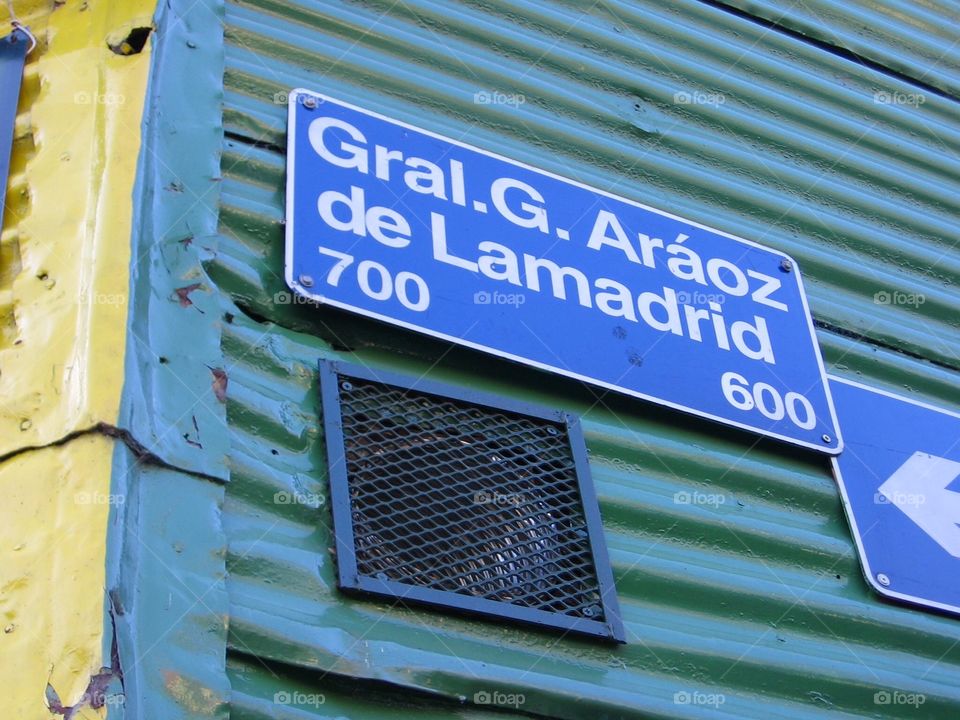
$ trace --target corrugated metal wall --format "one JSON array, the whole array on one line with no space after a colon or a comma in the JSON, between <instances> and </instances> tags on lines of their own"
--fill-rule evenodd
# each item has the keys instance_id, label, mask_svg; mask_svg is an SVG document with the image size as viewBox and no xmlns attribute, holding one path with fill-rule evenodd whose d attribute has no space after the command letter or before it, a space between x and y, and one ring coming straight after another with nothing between
<instances>
[{"instance_id":1,"label":"corrugated metal wall","mask_svg":"<svg viewBox=\"0 0 960 720\"><path fill-rule=\"evenodd\" d=\"M226 4L225 142L218 252L204 267L232 307L221 340L229 376L230 476L223 516L228 541L229 661L235 717L382 716L380 708L408 697L405 714L429 717L429 693L442 703L484 691L523 694L521 712L554 717L898 717L915 708L875 703L875 692L899 690L925 694L918 716L949 717L960 713L960 622L880 602L863 581L829 466L824 459L472 353L335 311L292 304L281 277L286 90L308 87L787 251L802 264L826 360L835 372L944 403L960 404L956 221L960 197L959 120L955 101L714 4L689 0L654 2L328 2L245 0ZM629 642L617 648L512 627L343 598L334 586L315 360L333 355L556 406L582 414ZM907 75L952 39L890 28L856 51L880 64L895 54ZM274 693L327 693L324 705L277 706ZM924 294L921 307L878 304L873 295L882 291ZM474 104L475 92L523 94L520 106ZM337 675L375 680L356 701ZM717 494L714 504L678 504L676 492ZM835 9L824 26L840 32L861 22L852 8L840 25ZM926 75L947 90L955 67L945 62ZM950 17L932 5L921 11L927 18Z\"/></svg>"},{"instance_id":2,"label":"corrugated metal wall","mask_svg":"<svg viewBox=\"0 0 960 720\"><path fill-rule=\"evenodd\" d=\"M847 57L855 62L866 63L882 71L902 74L913 85L928 85L933 91L957 98L960 94L960 57L956 51L957 27L960 22L960 6L949 0L886 0L879 2L868 0L846 0L842 3L829 0L807 0L797 3L768 0L712 0L718 5L739 9L758 22L775 24L780 30L797 32L804 37L820 41L830 48L848 53Z\"/></svg>"}]
</instances>

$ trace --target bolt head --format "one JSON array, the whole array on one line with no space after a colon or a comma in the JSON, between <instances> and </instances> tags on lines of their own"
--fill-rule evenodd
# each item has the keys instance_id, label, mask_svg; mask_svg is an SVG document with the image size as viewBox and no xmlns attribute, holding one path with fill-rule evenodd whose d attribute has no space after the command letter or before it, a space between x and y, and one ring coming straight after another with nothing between
<instances>
[{"instance_id":1,"label":"bolt head","mask_svg":"<svg viewBox=\"0 0 960 720\"><path fill-rule=\"evenodd\" d=\"M299 276L299 283L303 286L308 288L313 286L314 282L313 278L309 275L304 274Z\"/></svg>"},{"instance_id":2,"label":"bolt head","mask_svg":"<svg viewBox=\"0 0 960 720\"><path fill-rule=\"evenodd\" d=\"M879 583L885 587L888 587L891 583L890 578L886 574L882 573L877 573L876 577Z\"/></svg>"},{"instance_id":3,"label":"bolt head","mask_svg":"<svg viewBox=\"0 0 960 720\"><path fill-rule=\"evenodd\" d=\"M821 438L824 443L830 443L832 442L832 438L831 436L827 434L822 434Z\"/></svg>"},{"instance_id":4,"label":"bolt head","mask_svg":"<svg viewBox=\"0 0 960 720\"><path fill-rule=\"evenodd\" d=\"M315 109L318 105L317 99L312 96L305 96L303 102L304 107L308 109Z\"/></svg>"},{"instance_id":5,"label":"bolt head","mask_svg":"<svg viewBox=\"0 0 960 720\"><path fill-rule=\"evenodd\" d=\"M793 267L793 263L788 259L784 258L781 262L779 268L780 266L781 271L788 273L792 271Z\"/></svg>"}]
</instances>

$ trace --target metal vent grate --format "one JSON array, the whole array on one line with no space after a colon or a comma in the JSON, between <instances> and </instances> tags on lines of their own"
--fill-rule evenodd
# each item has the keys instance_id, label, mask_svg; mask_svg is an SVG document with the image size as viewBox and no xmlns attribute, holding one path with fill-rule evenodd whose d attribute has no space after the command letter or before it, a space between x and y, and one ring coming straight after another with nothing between
<instances>
[{"instance_id":1,"label":"metal vent grate","mask_svg":"<svg viewBox=\"0 0 960 720\"><path fill-rule=\"evenodd\" d=\"M464 393L448 388L331 363L320 364L341 588L527 621L624 641L596 500L589 479L583 440L576 419L566 414Z\"/></svg>"}]
</instances>

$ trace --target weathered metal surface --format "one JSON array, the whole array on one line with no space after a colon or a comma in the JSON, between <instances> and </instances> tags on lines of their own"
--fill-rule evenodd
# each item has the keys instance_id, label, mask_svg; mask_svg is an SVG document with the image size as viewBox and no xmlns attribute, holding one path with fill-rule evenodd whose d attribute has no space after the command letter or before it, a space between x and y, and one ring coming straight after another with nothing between
<instances>
[{"instance_id":1,"label":"weathered metal surface","mask_svg":"<svg viewBox=\"0 0 960 720\"><path fill-rule=\"evenodd\" d=\"M109 35L136 20L148 25L154 2L139 0L117 7L107 4L91 13L74 3L53 12L47 3L31 29L42 41L29 57L21 97L22 114L17 126L0 259L0 407L0 457L28 446L41 446L102 422L115 423L121 393L130 254L131 195L140 136L139 129L149 53L119 58L105 45ZM29 4L18 4L23 22L30 24Z\"/></svg>"},{"instance_id":2,"label":"weathered metal surface","mask_svg":"<svg viewBox=\"0 0 960 720\"><path fill-rule=\"evenodd\" d=\"M3 494L3 521L0 535L0 686L5 690L0 706L6 718L54 718L44 705L47 685L64 706L91 706L83 700L89 682L105 662L100 650L104 633L103 596L107 521L111 506L110 474L113 440L95 435L75 439L65 445L26 452L0 462L0 490Z\"/></svg>"},{"instance_id":3,"label":"weathered metal surface","mask_svg":"<svg viewBox=\"0 0 960 720\"><path fill-rule=\"evenodd\" d=\"M219 334L222 315L217 294L201 264L216 252L217 203L219 197L223 52L220 2L203 0L194 4L160 4L156 21L157 37L143 132L144 151L140 157L133 244L132 279L125 387L120 423L151 453L175 467L225 480L227 439L224 429L224 407L215 390L222 367Z\"/></svg>"},{"instance_id":4,"label":"weathered metal surface","mask_svg":"<svg viewBox=\"0 0 960 720\"><path fill-rule=\"evenodd\" d=\"M229 685L225 669L225 645L228 619L224 577L225 541L220 522L223 486L187 473L146 464L121 445L114 455L114 493L126 498L112 515L110 555L107 566L108 609L116 640L116 665L122 672L124 702L108 706L110 718L214 718L224 720L228 717Z\"/></svg>"},{"instance_id":5,"label":"weathered metal surface","mask_svg":"<svg viewBox=\"0 0 960 720\"><path fill-rule=\"evenodd\" d=\"M960 711L960 624L950 619L884 603L865 586L828 463L805 453L556 378L358 318L294 303L282 280L283 162L286 90L307 86L787 251L802 263L826 361L838 373L956 406L958 255L952 251L960 163L946 148L960 136L954 102L937 96L916 107L873 102L875 91L911 92L911 85L710 5L688 0L668 4L505 3L328 3L253 0L226 4L223 149L218 234L201 272L207 329L222 317L218 349L198 327L187 327L185 343L203 342L203 349L178 369L199 384L201 354L222 352L230 458L222 527L227 540L228 667L237 717L376 716L430 692L441 702L474 703L478 692L523 696L520 712L551 717L902 717L905 707L876 701L878 692L922 692L921 715L950 717ZM315 367L319 358L345 359L570 410L582 417L629 644L616 648L442 613L345 598L336 588ZM157 114L183 113L213 91L205 67L187 94L156 94ZM199 132L156 146L163 160L192 151L204 162L221 149ZM219 28L199 26L213 5L178 7L178 20L195 30L194 43L217 42ZM330 692L330 702L284 706L274 694ZM883 292L923 294L923 304L883 304ZM156 76L183 74L181 56L172 51ZM360 679L361 700L339 693L342 675ZM382 683L391 709L372 708L369 688ZM178 315L162 313L153 320L174 338ZM514 97L512 104L475 102L482 92Z\"/></svg>"},{"instance_id":6,"label":"weathered metal surface","mask_svg":"<svg viewBox=\"0 0 960 720\"><path fill-rule=\"evenodd\" d=\"M0 256L0 521L0 679L2 716L13 718L96 717L103 714L104 692L120 688L109 669L109 635L104 616L106 539L109 513L121 501L111 490L112 455L117 441L91 428L111 427L117 420L122 386L132 189L150 52L120 59L105 44L111 34L139 21L148 24L153 2L55 4L38 0L4 4L3 18L10 7L40 41L27 58L15 131Z\"/></svg>"},{"instance_id":7,"label":"weathered metal surface","mask_svg":"<svg viewBox=\"0 0 960 720\"><path fill-rule=\"evenodd\" d=\"M956 30L960 21L960 8L949 0L885 0L878 2L867 0L847 0L841 3L824 0L807 0L797 3L781 0L717 0L717 4L734 7L760 19L784 27L832 47L854 53L861 58L960 99L960 63L958 59Z\"/></svg>"}]
</instances>

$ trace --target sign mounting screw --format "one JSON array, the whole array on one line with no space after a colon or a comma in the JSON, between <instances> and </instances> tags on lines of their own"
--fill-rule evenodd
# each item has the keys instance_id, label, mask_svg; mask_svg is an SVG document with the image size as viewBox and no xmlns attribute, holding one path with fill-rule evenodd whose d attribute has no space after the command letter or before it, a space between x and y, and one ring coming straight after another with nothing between
<instances>
[{"instance_id":1,"label":"sign mounting screw","mask_svg":"<svg viewBox=\"0 0 960 720\"><path fill-rule=\"evenodd\" d=\"M876 577L879 583L885 587L890 586L891 582L889 577L883 573L877 573Z\"/></svg>"},{"instance_id":2,"label":"sign mounting screw","mask_svg":"<svg viewBox=\"0 0 960 720\"><path fill-rule=\"evenodd\" d=\"M306 96L303 101L303 105L308 109L315 109L318 105L316 98L310 96Z\"/></svg>"},{"instance_id":3,"label":"sign mounting screw","mask_svg":"<svg viewBox=\"0 0 960 720\"><path fill-rule=\"evenodd\" d=\"M780 266L781 271L788 273L792 271L793 267L793 263L788 259L784 258L781 262L779 268Z\"/></svg>"},{"instance_id":4,"label":"sign mounting screw","mask_svg":"<svg viewBox=\"0 0 960 720\"><path fill-rule=\"evenodd\" d=\"M832 438L831 436L827 434L822 434L821 438L824 443L830 443L832 442Z\"/></svg>"},{"instance_id":5,"label":"sign mounting screw","mask_svg":"<svg viewBox=\"0 0 960 720\"><path fill-rule=\"evenodd\" d=\"M304 274L299 276L299 281L301 285L308 288L313 286L314 282L312 276Z\"/></svg>"}]
</instances>

